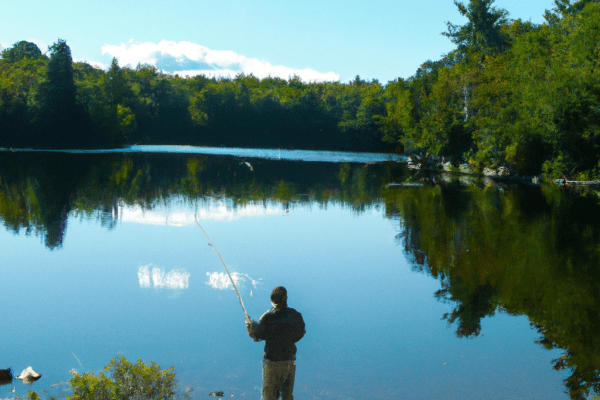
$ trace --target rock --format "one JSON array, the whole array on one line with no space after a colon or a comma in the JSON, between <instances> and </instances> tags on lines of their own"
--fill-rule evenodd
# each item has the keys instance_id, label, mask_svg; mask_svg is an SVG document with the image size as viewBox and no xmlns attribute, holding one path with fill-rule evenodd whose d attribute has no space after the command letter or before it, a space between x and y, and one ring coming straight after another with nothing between
<instances>
[{"instance_id":1,"label":"rock","mask_svg":"<svg viewBox=\"0 0 600 400\"><path fill-rule=\"evenodd\" d=\"M22 372L18 377L17 375L17 379L21 379L23 382L27 383L35 381L41 378L41 374L38 373L33 370L31 366L30 366L23 370Z\"/></svg>"},{"instance_id":2,"label":"rock","mask_svg":"<svg viewBox=\"0 0 600 400\"><path fill-rule=\"evenodd\" d=\"M13 376L14 376L14 372L12 368L10 367L7 369L0 369L0 385L12 382Z\"/></svg>"},{"instance_id":3,"label":"rock","mask_svg":"<svg viewBox=\"0 0 600 400\"><path fill-rule=\"evenodd\" d=\"M509 176L510 176L510 170L506 167L502 166L497 169L497 175L502 177Z\"/></svg>"},{"instance_id":4,"label":"rock","mask_svg":"<svg viewBox=\"0 0 600 400\"><path fill-rule=\"evenodd\" d=\"M502 167L494 168L484 168L483 173L484 176L495 177L505 177L510 176L510 171L507 167L501 166Z\"/></svg>"},{"instance_id":5,"label":"rock","mask_svg":"<svg viewBox=\"0 0 600 400\"><path fill-rule=\"evenodd\" d=\"M493 169L487 167L483 169L483 175L486 176L497 176L497 171Z\"/></svg>"},{"instance_id":6,"label":"rock","mask_svg":"<svg viewBox=\"0 0 600 400\"><path fill-rule=\"evenodd\" d=\"M459 167L460 172L466 174L472 174L473 172L473 170L471 166L467 164L461 164Z\"/></svg>"}]
</instances>

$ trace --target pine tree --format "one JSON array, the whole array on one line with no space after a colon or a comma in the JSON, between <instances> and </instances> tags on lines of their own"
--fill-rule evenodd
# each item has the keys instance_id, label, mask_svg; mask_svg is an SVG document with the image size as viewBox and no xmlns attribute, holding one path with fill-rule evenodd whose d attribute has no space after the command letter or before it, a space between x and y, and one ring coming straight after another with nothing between
<instances>
[{"instance_id":1,"label":"pine tree","mask_svg":"<svg viewBox=\"0 0 600 400\"><path fill-rule=\"evenodd\" d=\"M447 22L448 31L441 34L448 37L454 43L458 45L459 51L466 54L472 52L483 53L486 55L498 54L505 50L505 47L508 41L507 35L502 32L502 27L508 24L507 18L508 14L507 10L497 8L493 6L494 0L470 0L467 6L456 0L454 2L461 14L468 19L467 24L460 26Z\"/></svg>"},{"instance_id":2,"label":"pine tree","mask_svg":"<svg viewBox=\"0 0 600 400\"><path fill-rule=\"evenodd\" d=\"M86 142L82 136L84 124L84 115L83 108L77 101L76 96L77 92L74 80L71 51L65 40L60 39L49 48L51 53L46 76L46 80L41 86L40 92L42 107L41 111L40 126L43 130L41 141L42 146L60 148L76 147Z\"/></svg>"}]
</instances>

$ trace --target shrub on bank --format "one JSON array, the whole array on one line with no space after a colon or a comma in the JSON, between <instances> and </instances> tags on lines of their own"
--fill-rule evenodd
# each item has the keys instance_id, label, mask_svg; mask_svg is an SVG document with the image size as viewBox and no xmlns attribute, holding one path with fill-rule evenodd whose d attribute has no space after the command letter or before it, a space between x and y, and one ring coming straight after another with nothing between
<instances>
[{"instance_id":1,"label":"shrub on bank","mask_svg":"<svg viewBox=\"0 0 600 400\"><path fill-rule=\"evenodd\" d=\"M72 395L67 397L67 400L154 400L189 399L188 393L182 394L177 391L178 383L176 379L174 367L162 370L159 365L153 362L144 363L140 358L134 365L123 356L117 356L98 374L92 372L81 374L74 373L70 383L72 390ZM31 390L28 397L32 400L38 400L39 396Z\"/></svg>"}]
</instances>

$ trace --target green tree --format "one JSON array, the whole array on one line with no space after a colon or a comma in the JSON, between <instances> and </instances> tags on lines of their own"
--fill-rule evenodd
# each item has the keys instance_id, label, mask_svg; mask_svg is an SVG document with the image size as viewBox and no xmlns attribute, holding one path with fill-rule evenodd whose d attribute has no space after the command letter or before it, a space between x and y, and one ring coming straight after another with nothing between
<instances>
[{"instance_id":1,"label":"green tree","mask_svg":"<svg viewBox=\"0 0 600 400\"><path fill-rule=\"evenodd\" d=\"M552 161L546 164L546 170L549 175L555 177L564 175L573 176L597 167L600 156L600 78L597 67L600 60L600 53L597 44L600 40L600 2L588 2L579 13L565 16L556 30L556 44L553 56L552 72L553 80L547 91L548 103L552 106L554 129L546 133L546 140L553 146L555 161L560 157L564 161L561 168L552 168L552 165L561 165Z\"/></svg>"},{"instance_id":2,"label":"green tree","mask_svg":"<svg viewBox=\"0 0 600 400\"><path fill-rule=\"evenodd\" d=\"M65 40L59 39L56 43L49 47L51 54L44 87L46 91L46 100L48 104L55 105L56 109L70 107L74 107L76 103L76 87L74 81L71 51Z\"/></svg>"},{"instance_id":3,"label":"green tree","mask_svg":"<svg viewBox=\"0 0 600 400\"><path fill-rule=\"evenodd\" d=\"M597 3L599 0L554 0L554 7L550 10L546 10L544 16L547 22L552 26L556 26L566 17L570 15L574 15L580 12L585 8L587 4L592 3Z\"/></svg>"},{"instance_id":4,"label":"green tree","mask_svg":"<svg viewBox=\"0 0 600 400\"><path fill-rule=\"evenodd\" d=\"M478 111L471 123L476 151L471 154L471 161L486 166L496 166L507 162L516 172L524 174L539 174L543 163L551 154L544 136L555 130L551 115L551 108L547 93L552 84L551 64L553 43L552 32L547 26L540 26L517 37L512 46L507 52L488 59L478 78L478 86L473 97L473 107ZM518 31L520 22L516 20L513 24Z\"/></svg>"},{"instance_id":5,"label":"green tree","mask_svg":"<svg viewBox=\"0 0 600 400\"><path fill-rule=\"evenodd\" d=\"M42 53L37 45L31 42L23 41L15 43L13 47L3 50L1 54L2 59L7 62L12 63L22 60L24 58L37 59L43 57Z\"/></svg>"},{"instance_id":6,"label":"green tree","mask_svg":"<svg viewBox=\"0 0 600 400\"><path fill-rule=\"evenodd\" d=\"M32 121L40 107L38 94L40 82L44 80L48 59L44 57L34 58L24 57L12 63L0 58L0 145L8 147L31 146L36 142L34 137L35 131Z\"/></svg>"},{"instance_id":7,"label":"green tree","mask_svg":"<svg viewBox=\"0 0 600 400\"><path fill-rule=\"evenodd\" d=\"M508 23L507 17L508 13L506 10L497 8L493 6L495 0L469 0L469 4L465 6L464 3L454 0L454 3L458 8L461 15L467 18L468 22L462 26L447 22L447 31L442 33L458 46L459 51L465 54L473 52L480 53L487 55L496 54L503 51L507 42L507 37L502 28Z\"/></svg>"},{"instance_id":8,"label":"green tree","mask_svg":"<svg viewBox=\"0 0 600 400\"><path fill-rule=\"evenodd\" d=\"M387 135L386 140L391 140L390 135L399 135L399 141L406 152L444 154L449 152L449 138L448 133L454 130L455 123L451 121L456 118L456 113L450 111L446 108L452 106L451 97L459 96L459 103L461 93L459 89L454 89L455 93L448 92L447 79L444 77L444 82L440 82L440 76L448 73L447 67L444 66L445 60L433 62L429 61L421 65L414 76L406 80L399 80L388 84L385 94L386 100L385 106L387 115L381 120ZM463 112L462 106L458 106L457 113ZM445 122L451 122L446 127ZM463 123L457 120L457 124Z\"/></svg>"},{"instance_id":9,"label":"green tree","mask_svg":"<svg viewBox=\"0 0 600 400\"><path fill-rule=\"evenodd\" d=\"M129 140L137 127L136 117L131 108L135 101L135 97L129 81L123 69L119 67L117 59L113 58L111 65L108 71L92 84L91 95L93 99L88 106L89 111L94 127L95 139L99 144L113 146L121 145Z\"/></svg>"},{"instance_id":10,"label":"green tree","mask_svg":"<svg viewBox=\"0 0 600 400\"><path fill-rule=\"evenodd\" d=\"M83 107L77 101L77 90L74 80L73 63L70 49L65 40L60 39L49 48L51 54L46 75L46 80L41 84L40 93L40 101L42 105L39 128L48 133L39 141L43 146L64 148L71 147L76 147L86 143L87 137L83 136L85 131L85 115Z\"/></svg>"},{"instance_id":11,"label":"green tree","mask_svg":"<svg viewBox=\"0 0 600 400\"><path fill-rule=\"evenodd\" d=\"M383 101L382 101L384 90L378 81L367 82L356 76L355 80L348 85L340 86L341 108L341 118L338 125L342 133L346 148L351 148L352 144L359 143L366 149L376 149L378 143L381 148L382 136L377 125L384 110Z\"/></svg>"},{"instance_id":12,"label":"green tree","mask_svg":"<svg viewBox=\"0 0 600 400\"><path fill-rule=\"evenodd\" d=\"M208 83L204 78L190 78L189 86L185 79L178 76L170 76L159 71L156 67L149 65L138 65L134 71L128 68L123 69L134 93L135 101L131 103L131 111L135 116L138 128L132 133L131 141L138 143L143 141L155 143L184 143L191 144L193 138L188 135L193 128L192 117L188 109L195 88L200 87L204 88ZM173 132L178 132L174 136Z\"/></svg>"},{"instance_id":13,"label":"green tree","mask_svg":"<svg viewBox=\"0 0 600 400\"><path fill-rule=\"evenodd\" d=\"M464 25L457 25L447 21L447 31L442 33L458 46L456 51L451 54L440 76L440 80L436 87L433 98L439 110L432 116L433 125L430 129L440 145L446 148L447 153L456 159L470 147L473 127L471 119L477 115L478 110L473 103L473 99L478 90L479 78L485 67L486 60L505 51L509 47L510 37L507 31L508 19L508 11L493 6L495 0L470 0L468 5L455 0L455 4L462 15L468 19Z\"/></svg>"}]
</instances>

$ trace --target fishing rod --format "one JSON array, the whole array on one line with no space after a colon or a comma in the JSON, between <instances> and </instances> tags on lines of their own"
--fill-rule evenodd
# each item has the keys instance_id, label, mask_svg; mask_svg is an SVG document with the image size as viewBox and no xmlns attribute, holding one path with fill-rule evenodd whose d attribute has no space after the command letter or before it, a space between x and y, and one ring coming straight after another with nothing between
<instances>
[{"instance_id":1,"label":"fishing rod","mask_svg":"<svg viewBox=\"0 0 600 400\"><path fill-rule=\"evenodd\" d=\"M245 307L243 302L239 291L223 259L210 238L199 222L196 213L195 215L195 220L197 224L201 229L209 241L209 245L213 248L220 259L231 281L239 299L239 301L243 309L247 322L251 323L251 319Z\"/></svg>"}]
</instances>

